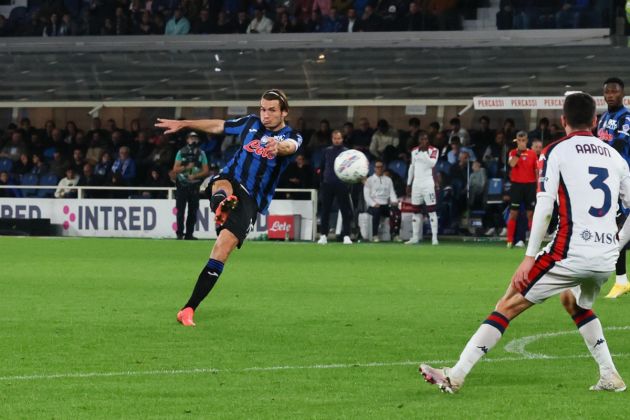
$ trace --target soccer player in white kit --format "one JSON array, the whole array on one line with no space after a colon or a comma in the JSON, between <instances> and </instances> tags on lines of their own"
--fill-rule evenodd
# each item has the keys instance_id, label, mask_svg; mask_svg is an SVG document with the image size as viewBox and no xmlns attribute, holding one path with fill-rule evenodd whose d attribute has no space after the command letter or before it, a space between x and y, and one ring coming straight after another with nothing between
<instances>
[{"instance_id":1,"label":"soccer player in white kit","mask_svg":"<svg viewBox=\"0 0 630 420\"><path fill-rule=\"evenodd\" d=\"M537 199L530 238L525 258L516 270L506 293L498 302L495 309L468 342L454 367L438 369L424 364L420 365L420 371L426 381L436 385L444 392L454 393L463 385L465 377L479 360L498 343L510 321L524 311L554 295L560 294L562 304L573 319L588 348L599 367L600 380L589 388L594 391L624 391L626 386L616 369L609 351L600 322L591 309L596 296L614 270L620 248L630 235L630 226L626 221L617 240L616 212L617 200L619 196L625 205L630 205L630 172L627 164L618 152L592 135L590 129L596 125L595 100L584 92L566 96L561 121L568 135L544 149L539 162L540 172ZM559 206L559 224L553 241L538 253L553 210L555 201Z\"/></svg>"},{"instance_id":2,"label":"soccer player in white kit","mask_svg":"<svg viewBox=\"0 0 630 420\"><path fill-rule=\"evenodd\" d=\"M436 165L439 153L438 149L430 145L427 132L421 132L418 139L419 143L417 147L412 150L407 182L407 189L411 194L411 200L412 204L415 208L412 220L412 235L409 241L405 242L407 244L415 244L419 243L422 236L423 217L419 207L424 204L430 220L432 236L432 245L438 245L437 233L438 227L438 223L436 211L436 203L435 186L433 176L433 169Z\"/></svg>"}]
</instances>

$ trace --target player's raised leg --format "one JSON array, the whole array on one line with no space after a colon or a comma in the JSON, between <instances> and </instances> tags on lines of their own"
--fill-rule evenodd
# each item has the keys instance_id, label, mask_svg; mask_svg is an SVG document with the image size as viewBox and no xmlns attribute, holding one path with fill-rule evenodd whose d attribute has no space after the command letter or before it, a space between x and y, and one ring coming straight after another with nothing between
<instances>
[{"instance_id":1,"label":"player's raised leg","mask_svg":"<svg viewBox=\"0 0 630 420\"><path fill-rule=\"evenodd\" d=\"M235 249L238 244L238 239L233 233L226 229L221 230L213 247L208 261L201 271L189 300L177 314L177 320L185 326L195 326L193 319L194 311L210 292L218 280L223 270L225 264L231 252ZM232 194L232 186L230 182L225 180L218 180L212 184L212 194L210 198L211 211L216 211L220 209ZM219 216L216 216L217 223L219 223Z\"/></svg>"}]
</instances>

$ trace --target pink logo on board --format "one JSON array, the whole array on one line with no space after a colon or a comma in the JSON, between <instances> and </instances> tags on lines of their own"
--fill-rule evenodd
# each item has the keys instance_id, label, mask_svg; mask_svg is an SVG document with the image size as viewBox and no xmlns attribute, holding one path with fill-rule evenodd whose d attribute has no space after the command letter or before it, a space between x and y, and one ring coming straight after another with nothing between
<instances>
[{"instance_id":1,"label":"pink logo on board","mask_svg":"<svg viewBox=\"0 0 630 420\"><path fill-rule=\"evenodd\" d=\"M68 230L71 222L75 222L76 218L76 214L70 211L70 207L68 205L64 205L63 209L63 213L67 216L68 216L68 220L65 220L62 225L64 230Z\"/></svg>"}]
</instances>

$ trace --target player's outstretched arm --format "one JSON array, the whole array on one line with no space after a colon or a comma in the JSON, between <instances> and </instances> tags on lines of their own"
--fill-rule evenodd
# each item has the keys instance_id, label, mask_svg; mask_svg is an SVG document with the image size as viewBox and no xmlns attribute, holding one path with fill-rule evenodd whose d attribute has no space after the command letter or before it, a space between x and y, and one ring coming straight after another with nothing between
<instances>
[{"instance_id":1,"label":"player's outstretched arm","mask_svg":"<svg viewBox=\"0 0 630 420\"><path fill-rule=\"evenodd\" d=\"M265 146L271 155L276 156L285 156L293 154L297 151L297 142L290 140L278 141L274 138L270 138Z\"/></svg>"},{"instance_id":2,"label":"player's outstretched arm","mask_svg":"<svg viewBox=\"0 0 630 420\"><path fill-rule=\"evenodd\" d=\"M201 131L212 134L223 134L225 121L217 119L195 120L174 120L158 118L155 124L155 127L167 129L163 134L169 134L174 133L182 129L189 129L195 131Z\"/></svg>"}]
</instances>

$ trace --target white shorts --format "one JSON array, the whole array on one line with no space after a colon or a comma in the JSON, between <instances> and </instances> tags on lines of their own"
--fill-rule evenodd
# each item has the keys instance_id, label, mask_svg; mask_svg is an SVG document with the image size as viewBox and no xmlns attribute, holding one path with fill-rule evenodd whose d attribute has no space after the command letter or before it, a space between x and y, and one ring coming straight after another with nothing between
<instances>
[{"instance_id":1,"label":"white shorts","mask_svg":"<svg viewBox=\"0 0 630 420\"><path fill-rule=\"evenodd\" d=\"M423 204L427 206L435 206L436 204L435 188L433 186L429 188L418 188L412 187L411 201L412 205L416 206Z\"/></svg>"},{"instance_id":2,"label":"white shorts","mask_svg":"<svg viewBox=\"0 0 630 420\"><path fill-rule=\"evenodd\" d=\"M541 303L550 297L557 295L566 290L570 290L575 297L578 306L584 309L592 309L594 301L604 283L605 283L613 272L600 272L581 270L575 270L562 265L562 261L555 262L544 256L536 260L536 263L530 272L530 285L521 293L527 300L535 304Z\"/></svg>"}]
</instances>

